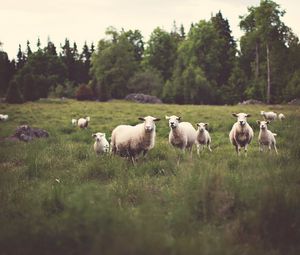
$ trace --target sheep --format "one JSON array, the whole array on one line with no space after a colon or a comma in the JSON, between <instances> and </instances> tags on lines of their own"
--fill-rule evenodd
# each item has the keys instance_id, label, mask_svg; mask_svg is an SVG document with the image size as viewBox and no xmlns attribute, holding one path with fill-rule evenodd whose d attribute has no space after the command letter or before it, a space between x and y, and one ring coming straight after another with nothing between
<instances>
[{"instance_id":1,"label":"sheep","mask_svg":"<svg viewBox=\"0 0 300 255\"><path fill-rule=\"evenodd\" d=\"M277 155L278 153L276 146L276 143L275 136L277 136L277 134L273 133L269 130L268 131L267 125L271 122L267 121L261 121L257 120L258 125L260 126L260 130L258 138L259 144L259 149L262 153L263 149L263 146L268 146L270 152L271 150L271 145L272 145Z\"/></svg>"},{"instance_id":2,"label":"sheep","mask_svg":"<svg viewBox=\"0 0 300 255\"><path fill-rule=\"evenodd\" d=\"M166 119L169 120L169 125L170 129L169 136L169 143L173 146L179 148L183 150L188 149L192 152L192 148L196 141L196 131L192 124L188 122L179 122L181 118L182 117L172 116L165 116Z\"/></svg>"},{"instance_id":3,"label":"sheep","mask_svg":"<svg viewBox=\"0 0 300 255\"><path fill-rule=\"evenodd\" d=\"M277 117L277 113L271 111L269 112L261 111L261 115L263 116L265 120L272 121L274 121Z\"/></svg>"},{"instance_id":4,"label":"sheep","mask_svg":"<svg viewBox=\"0 0 300 255\"><path fill-rule=\"evenodd\" d=\"M285 115L283 113L279 113L278 118L281 122L282 121L285 119Z\"/></svg>"},{"instance_id":5,"label":"sheep","mask_svg":"<svg viewBox=\"0 0 300 255\"><path fill-rule=\"evenodd\" d=\"M161 119L150 116L142 117L138 118L144 122L134 126L128 125L120 125L115 128L112 132L111 139L111 153L119 155L123 157L129 157L134 165L137 159L137 158L141 153L145 156L148 151L154 147L155 143L156 131L156 127L155 122Z\"/></svg>"},{"instance_id":6,"label":"sheep","mask_svg":"<svg viewBox=\"0 0 300 255\"><path fill-rule=\"evenodd\" d=\"M106 153L109 152L109 144L106 138L106 134L104 133L97 132L97 133L91 135L95 138L94 149L95 153L99 155L100 154Z\"/></svg>"},{"instance_id":7,"label":"sheep","mask_svg":"<svg viewBox=\"0 0 300 255\"><path fill-rule=\"evenodd\" d=\"M71 121L72 125L76 126L77 124L77 119L72 119Z\"/></svg>"},{"instance_id":8,"label":"sheep","mask_svg":"<svg viewBox=\"0 0 300 255\"><path fill-rule=\"evenodd\" d=\"M211 138L209 133L207 129L208 125L208 123L198 123L196 124L198 128L196 132L196 140L197 150L197 154L200 155L200 151L201 145L203 149L205 145L207 146L210 152L212 152L212 150L210 146L211 142Z\"/></svg>"},{"instance_id":9,"label":"sheep","mask_svg":"<svg viewBox=\"0 0 300 255\"><path fill-rule=\"evenodd\" d=\"M247 150L248 146L251 142L254 135L253 129L251 127L247 122L247 117L249 117L252 115L244 113L240 113L236 114L237 113L232 113L233 116L237 117L237 122L233 124L233 126L229 134L229 138L231 143L235 146L237 154L239 155L240 153L241 148L244 148L245 154L246 156L247 154Z\"/></svg>"},{"instance_id":10,"label":"sheep","mask_svg":"<svg viewBox=\"0 0 300 255\"><path fill-rule=\"evenodd\" d=\"M6 115L0 114L0 121L4 121L8 120L8 115Z\"/></svg>"},{"instance_id":11,"label":"sheep","mask_svg":"<svg viewBox=\"0 0 300 255\"><path fill-rule=\"evenodd\" d=\"M78 127L83 128L81 129L86 128L87 128L90 121L90 117L85 117L87 118L82 118L78 119L77 123Z\"/></svg>"}]
</instances>

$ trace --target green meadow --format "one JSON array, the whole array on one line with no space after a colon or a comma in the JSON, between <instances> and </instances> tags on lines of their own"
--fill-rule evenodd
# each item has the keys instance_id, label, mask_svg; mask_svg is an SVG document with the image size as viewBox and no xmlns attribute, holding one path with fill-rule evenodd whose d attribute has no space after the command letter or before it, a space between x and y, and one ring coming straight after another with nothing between
<instances>
[{"instance_id":1,"label":"green meadow","mask_svg":"<svg viewBox=\"0 0 300 255\"><path fill-rule=\"evenodd\" d=\"M0 254L186 254L296 254L300 254L300 106L280 105L246 105L224 106L184 105L145 105L122 101L101 102L81 102L70 100L46 100L22 105L0 104L0 113L9 115L8 121L0 123ZM109 138L114 127L120 124L136 124L140 122L137 118L149 115L158 117L156 145L144 158L140 158L135 166L125 159L110 155L96 156L92 148L94 141L91 133L104 131ZM208 122L212 141L212 153L205 149L198 158L195 147L192 156L171 147L168 143L169 127L164 115L176 115L191 123ZM238 157L229 141L228 134L235 120L231 112L245 112L253 115L247 120L254 129L255 137L249 147L247 158L243 153ZM287 118L283 122L275 121L268 128L277 135L278 156L274 151L259 153L257 140L259 128L255 121L260 119L259 110L272 110L284 113ZM29 143L9 141L4 139L14 133L15 128L22 124L43 128L51 134L48 139L37 139ZM71 125L71 119L89 115L91 119L89 127L83 131Z\"/></svg>"}]
</instances>

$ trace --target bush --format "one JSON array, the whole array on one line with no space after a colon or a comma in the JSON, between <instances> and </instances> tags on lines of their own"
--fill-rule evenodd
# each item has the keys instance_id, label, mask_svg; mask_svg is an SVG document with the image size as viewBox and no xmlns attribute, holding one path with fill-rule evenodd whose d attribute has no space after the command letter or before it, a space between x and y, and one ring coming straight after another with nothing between
<instances>
[{"instance_id":1,"label":"bush","mask_svg":"<svg viewBox=\"0 0 300 255\"><path fill-rule=\"evenodd\" d=\"M81 84L76 92L76 99L79 100L92 100L93 98L93 92L91 88L84 84L82 84L82 86Z\"/></svg>"},{"instance_id":2,"label":"bush","mask_svg":"<svg viewBox=\"0 0 300 255\"><path fill-rule=\"evenodd\" d=\"M16 81L14 80L12 80L9 85L9 86L6 97L6 101L9 103L22 103L23 101L23 97L21 93L18 85Z\"/></svg>"}]
</instances>

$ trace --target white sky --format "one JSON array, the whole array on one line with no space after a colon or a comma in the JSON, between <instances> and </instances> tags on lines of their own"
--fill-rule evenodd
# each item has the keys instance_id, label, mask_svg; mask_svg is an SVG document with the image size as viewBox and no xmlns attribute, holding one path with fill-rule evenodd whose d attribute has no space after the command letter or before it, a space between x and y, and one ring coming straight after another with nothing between
<instances>
[{"instance_id":1,"label":"white sky","mask_svg":"<svg viewBox=\"0 0 300 255\"><path fill-rule=\"evenodd\" d=\"M92 41L96 45L99 40L105 37L105 31L107 27L112 26L119 31L123 28L126 30L133 29L137 29L141 31L145 41L147 41L152 31L158 26L170 32L174 19L178 27L183 24L187 33L192 22L195 23L202 19L208 20L215 13L221 10L223 17L228 19L234 38L238 39L242 34L238 26L239 22L239 15L243 15L247 13L247 7L259 4L260 0L133 0L127 1L115 0L8 0L0 0L0 40L3 44L2 49L8 53L10 59L15 58L18 50L18 44L21 44L22 50L26 50L26 41L29 40L34 51L38 36L39 37L43 48L46 44L48 36L60 52L60 43L64 43L65 38L69 39L71 43L76 42L80 53L85 40L89 45ZM283 21L290 27L296 35L300 36L300 0L275 0L286 12Z\"/></svg>"}]
</instances>

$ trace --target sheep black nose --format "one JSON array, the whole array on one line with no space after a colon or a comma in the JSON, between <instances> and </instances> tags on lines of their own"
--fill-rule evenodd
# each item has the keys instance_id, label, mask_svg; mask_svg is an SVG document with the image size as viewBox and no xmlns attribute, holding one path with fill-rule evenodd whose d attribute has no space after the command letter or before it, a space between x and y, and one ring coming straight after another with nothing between
<instances>
[{"instance_id":1,"label":"sheep black nose","mask_svg":"<svg viewBox=\"0 0 300 255\"><path fill-rule=\"evenodd\" d=\"M244 121L240 121L240 125L244 125Z\"/></svg>"}]
</instances>

